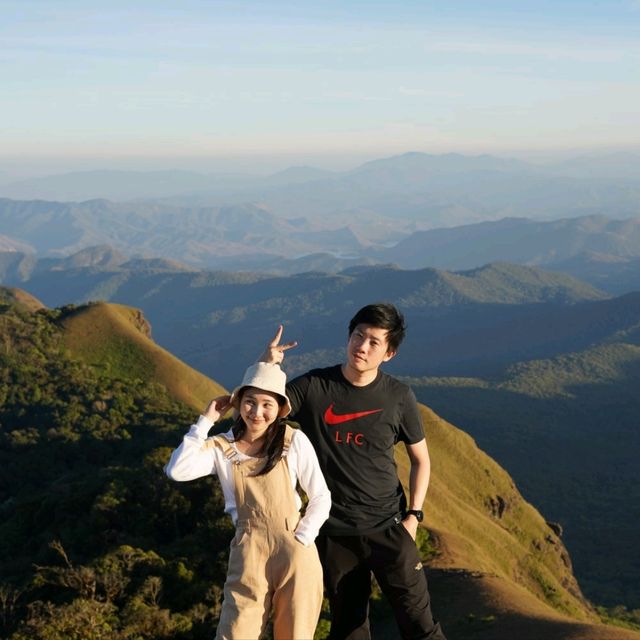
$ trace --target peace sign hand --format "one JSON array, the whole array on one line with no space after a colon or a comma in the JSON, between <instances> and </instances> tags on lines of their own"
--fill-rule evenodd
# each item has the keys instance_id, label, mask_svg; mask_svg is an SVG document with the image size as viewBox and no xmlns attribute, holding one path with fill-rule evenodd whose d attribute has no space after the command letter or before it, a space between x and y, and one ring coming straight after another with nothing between
<instances>
[{"instance_id":1,"label":"peace sign hand","mask_svg":"<svg viewBox=\"0 0 640 640\"><path fill-rule=\"evenodd\" d=\"M279 325L274 337L268 344L265 350L260 357L258 361L274 364L281 364L284 358L284 352L296 346L299 344L295 341L283 344L279 344L283 333L283 325Z\"/></svg>"}]
</instances>

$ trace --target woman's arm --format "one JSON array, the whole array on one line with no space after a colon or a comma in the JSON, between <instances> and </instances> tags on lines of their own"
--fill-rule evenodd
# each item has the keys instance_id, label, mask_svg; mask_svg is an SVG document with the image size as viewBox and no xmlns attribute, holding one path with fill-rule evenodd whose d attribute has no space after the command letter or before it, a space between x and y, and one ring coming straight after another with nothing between
<instances>
[{"instance_id":1,"label":"woman's arm","mask_svg":"<svg viewBox=\"0 0 640 640\"><path fill-rule=\"evenodd\" d=\"M298 482L309 498L304 517L300 521L295 532L296 538L305 545L310 545L316 538L320 528L329 516L331 505L331 495L319 465L316 453L307 436L301 430L296 430L292 444L296 451L296 471Z\"/></svg>"},{"instance_id":2,"label":"woman's arm","mask_svg":"<svg viewBox=\"0 0 640 640\"><path fill-rule=\"evenodd\" d=\"M185 436L180 446L174 450L169 461L164 470L168 477L176 481L186 481L216 473L214 450L209 447L205 447L205 442L209 431L213 425L225 412L229 407L229 396L222 396L211 401L203 413Z\"/></svg>"},{"instance_id":3,"label":"woman's arm","mask_svg":"<svg viewBox=\"0 0 640 640\"><path fill-rule=\"evenodd\" d=\"M187 481L215 473L215 459L213 449L204 447L208 432L214 423L201 415L196 424L192 425L179 447L174 450L169 461L164 469L167 476L174 481Z\"/></svg>"}]
</instances>

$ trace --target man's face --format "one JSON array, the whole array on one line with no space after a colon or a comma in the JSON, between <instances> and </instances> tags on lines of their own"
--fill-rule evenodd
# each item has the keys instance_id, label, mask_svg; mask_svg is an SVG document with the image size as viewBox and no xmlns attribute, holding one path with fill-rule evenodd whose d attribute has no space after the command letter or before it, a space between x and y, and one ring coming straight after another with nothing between
<instances>
[{"instance_id":1,"label":"man's face","mask_svg":"<svg viewBox=\"0 0 640 640\"><path fill-rule=\"evenodd\" d=\"M395 355L395 351L390 351L387 339L388 330L365 324L357 324L350 336L347 347L347 362L348 366L359 373L363 373L368 371L377 370L381 364L389 360Z\"/></svg>"}]
</instances>

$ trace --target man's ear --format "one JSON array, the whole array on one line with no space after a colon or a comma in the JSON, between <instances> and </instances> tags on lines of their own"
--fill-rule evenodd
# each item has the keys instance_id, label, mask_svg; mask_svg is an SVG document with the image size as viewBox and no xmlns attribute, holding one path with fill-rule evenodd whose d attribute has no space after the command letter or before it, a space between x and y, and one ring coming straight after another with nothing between
<instances>
[{"instance_id":1,"label":"man's ear","mask_svg":"<svg viewBox=\"0 0 640 640\"><path fill-rule=\"evenodd\" d=\"M383 360L383 362L387 362L393 358L396 355L397 351L389 350L388 350Z\"/></svg>"}]
</instances>

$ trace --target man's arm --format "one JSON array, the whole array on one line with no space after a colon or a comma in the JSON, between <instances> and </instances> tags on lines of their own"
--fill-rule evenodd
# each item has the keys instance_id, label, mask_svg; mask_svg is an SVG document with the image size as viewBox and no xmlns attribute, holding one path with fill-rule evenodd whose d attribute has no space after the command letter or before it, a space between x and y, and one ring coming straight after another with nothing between
<instances>
[{"instance_id":1,"label":"man's arm","mask_svg":"<svg viewBox=\"0 0 640 640\"><path fill-rule=\"evenodd\" d=\"M421 510L426 497L430 477L431 465L426 439L423 439L416 443L406 445L407 452L409 457L411 466L409 484L409 499L408 510ZM404 519L402 523L415 540L418 526L418 521L415 515L411 514Z\"/></svg>"}]
</instances>

